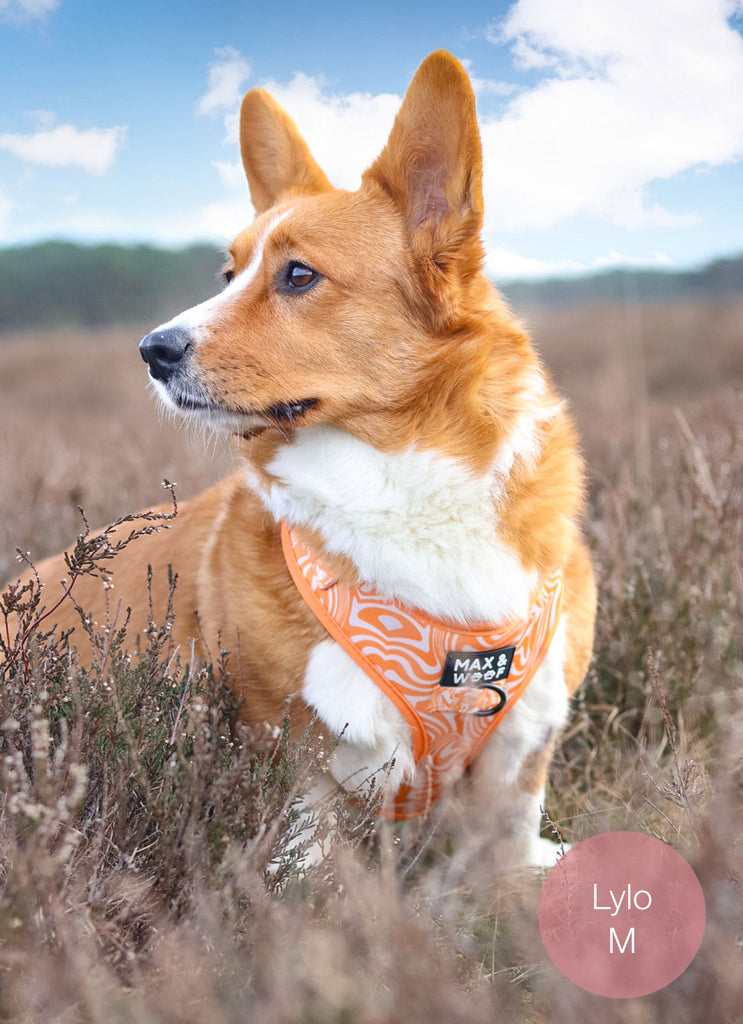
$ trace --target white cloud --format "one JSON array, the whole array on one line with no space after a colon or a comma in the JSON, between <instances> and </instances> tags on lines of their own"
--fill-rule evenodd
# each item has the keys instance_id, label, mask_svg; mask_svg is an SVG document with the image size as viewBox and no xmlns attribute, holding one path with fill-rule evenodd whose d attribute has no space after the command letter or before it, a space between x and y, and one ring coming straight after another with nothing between
<instances>
[{"instance_id":1,"label":"white cloud","mask_svg":"<svg viewBox=\"0 0 743 1024\"><path fill-rule=\"evenodd\" d=\"M0 0L0 20L22 21L32 18L42 18L58 6L60 0Z\"/></svg>"},{"instance_id":2,"label":"white cloud","mask_svg":"<svg viewBox=\"0 0 743 1024\"><path fill-rule=\"evenodd\" d=\"M498 281L547 277L548 276L565 276L582 273L586 269L584 265L576 261L561 260L557 261L546 261L526 256L506 247L496 246L488 249L485 267L486 274Z\"/></svg>"},{"instance_id":3,"label":"white cloud","mask_svg":"<svg viewBox=\"0 0 743 1024\"><path fill-rule=\"evenodd\" d=\"M241 99L244 83L249 77L251 73L250 65L234 47L226 47L215 50L216 60L210 65L207 91L201 98L197 107L197 112L202 115L211 115L235 107Z\"/></svg>"},{"instance_id":4,"label":"white cloud","mask_svg":"<svg viewBox=\"0 0 743 1024\"><path fill-rule=\"evenodd\" d=\"M245 187L245 174L241 161L232 162L212 161L212 165L218 172L223 181L228 185L232 187Z\"/></svg>"},{"instance_id":5,"label":"white cloud","mask_svg":"<svg viewBox=\"0 0 743 1024\"><path fill-rule=\"evenodd\" d=\"M401 101L397 95L364 93L336 94L329 92L323 79L297 72L287 84L265 79L260 83L287 111L296 122L315 157L336 186L353 189L358 188L361 174L383 148ZM251 221L251 208L241 161L224 161L214 160L213 164L223 182L232 188L238 189L245 198L210 204L200 209L191 223L193 233L229 240ZM238 144L241 89L232 92L231 105L223 104L227 143L234 146ZM247 67L247 62L234 50L227 56L230 62Z\"/></svg>"},{"instance_id":6,"label":"white cloud","mask_svg":"<svg viewBox=\"0 0 743 1024\"><path fill-rule=\"evenodd\" d=\"M361 172L369 165L382 149L401 101L397 95L364 93L336 94L327 92L324 80L297 72L287 85L271 80L261 82L261 86L271 93L297 123L313 154L332 182L338 187L355 189L359 185Z\"/></svg>"},{"instance_id":7,"label":"white cloud","mask_svg":"<svg viewBox=\"0 0 743 1024\"><path fill-rule=\"evenodd\" d=\"M401 100L395 95L350 94L344 95L328 93L322 79L298 73L286 84L272 80L260 82L293 117L316 158L333 182L340 187L357 188L362 172L383 148ZM569 260L546 261L525 256L490 239L485 271L498 280L577 275L618 266L658 267L671 265L668 255L657 252L646 255L627 255L613 250L588 262ZM245 201L212 203L198 211L192 222L203 235L228 241L250 220L250 207ZM670 215L656 204L646 211L633 193L624 197L623 218L627 220L651 219L656 223L694 223L697 219L695 215ZM224 182L239 189L245 189L244 171L239 160L234 162L213 161L213 165ZM236 146L238 139L238 117L232 111L233 129L228 141ZM486 210L492 198L486 195Z\"/></svg>"},{"instance_id":8,"label":"white cloud","mask_svg":"<svg viewBox=\"0 0 743 1024\"><path fill-rule=\"evenodd\" d=\"M587 262L572 260L562 260L546 261L525 256L511 249L496 246L488 250L485 269L488 275L500 282L511 280L574 276L621 267L632 267L648 269L667 269L673 267L673 262L667 254L656 251L649 254L631 255L612 250Z\"/></svg>"},{"instance_id":9,"label":"white cloud","mask_svg":"<svg viewBox=\"0 0 743 1024\"><path fill-rule=\"evenodd\" d=\"M189 237L209 238L227 244L253 220L253 213L246 187L245 198L241 201L213 203L201 208L188 223Z\"/></svg>"},{"instance_id":10,"label":"white cloud","mask_svg":"<svg viewBox=\"0 0 743 1024\"><path fill-rule=\"evenodd\" d=\"M335 185L346 188L358 188L361 173L382 149L401 101L397 95L363 93L337 94L327 91L324 79L300 73L295 74L287 84L270 79L258 83L282 105L296 122L313 154ZM210 88L199 104L199 112L223 110L226 133L225 143L237 144L239 133L239 106L242 95L242 83L249 73L249 65L238 51L228 48L219 52L221 59L210 68ZM239 164L214 161L214 166L224 181L231 185L243 186L244 176Z\"/></svg>"},{"instance_id":11,"label":"white cloud","mask_svg":"<svg viewBox=\"0 0 743 1024\"><path fill-rule=\"evenodd\" d=\"M605 269L617 267L631 267L651 269L667 269L674 266L674 262L667 254L657 251L647 255L628 255L612 249L608 254L595 258L590 265L592 269Z\"/></svg>"},{"instance_id":12,"label":"white cloud","mask_svg":"<svg viewBox=\"0 0 743 1024\"><path fill-rule=\"evenodd\" d=\"M485 173L486 244L494 248L504 233L527 227L545 229L579 215L595 217L624 228L687 227L700 222L695 210L671 210L648 198L650 185L694 168L716 166L743 158L743 39L727 22L734 9L733 0L630 0L586 5L584 0L517 0L490 38L511 47L515 61L537 71L537 83L508 98L509 84L471 75L479 97L496 94L506 97L506 108L498 118L481 116ZM381 150L401 99L393 94L331 93L322 79L297 72L287 84L268 79L261 82L290 113L332 181L341 187L356 188L361 172ZM234 49L221 50L210 72L210 87L199 108L224 111L227 140L237 141L238 109L242 82L249 72L248 62ZM237 166L214 164L225 181L242 186L242 177Z\"/></svg>"},{"instance_id":13,"label":"white cloud","mask_svg":"<svg viewBox=\"0 0 743 1024\"><path fill-rule=\"evenodd\" d=\"M45 109L39 109L28 112L28 116L37 124L40 129L49 129L55 126L57 122L57 115L53 110Z\"/></svg>"},{"instance_id":14,"label":"white cloud","mask_svg":"<svg viewBox=\"0 0 743 1024\"><path fill-rule=\"evenodd\" d=\"M472 69L472 59L462 59L462 64L468 72L471 84L476 97L484 95L491 95L506 96L511 95L518 91L518 87L514 83L497 80L481 78L475 75Z\"/></svg>"},{"instance_id":15,"label":"white cloud","mask_svg":"<svg viewBox=\"0 0 743 1024\"><path fill-rule=\"evenodd\" d=\"M67 123L26 135L18 134L0 134L0 147L28 162L53 167L77 167L93 175L99 176L106 172L114 162L118 148L123 144L126 134L124 127L79 129Z\"/></svg>"},{"instance_id":16,"label":"white cloud","mask_svg":"<svg viewBox=\"0 0 743 1024\"><path fill-rule=\"evenodd\" d=\"M578 214L590 214L624 227L686 225L697 222L694 213L675 213L645 202L647 185L700 166L716 166L743 158L743 38L727 23L736 6L727 0L625 0L621 3L586 3L582 0L517 0L491 40L510 44L517 63L541 73L541 80L512 99L501 117L482 123L488 236L525 227L547 228Z\"/></svg>"},{"instance_id":17,"label":"white cloud","mask_svg":"<svg viewBox=\"0 0 743 1024\"><path fill-rule=\"evenodd\" d=\"M635 0L587 4L583 0L517 0L490 39L510 48L515 62L530 69L530 85L517 88L470 72L481 105L488 270L499 277L576 273L618 265L664 266L670 261L661 253L633 257L614 250L589 263L535 261L503 246L506 234L526 228L548 229L577 217L596 219L622 229L689 228L702 221L696 209L668 209L653 197L653 185L689 171L712 168L743 159L743 40L727 20L743 6L739 0ZM323 79L297 72L287 83L269 79L260 82L290 114L333 183L343 188L357 188L361 172L383 148L401 99L393 94L333 93ZM236 73L218 108L215 75L212 109L223 112L228 143L236 145L241 78ZM240 224L231 208L211 206L201 214L228 237ZM242 171L238 162L213 162L222 179L231 186L244 189ZM247 62L236 50L222 51L224 66L247 69ZM488 97L503 97L498 115L487 115Z\"/></svg>"}]
</instances>

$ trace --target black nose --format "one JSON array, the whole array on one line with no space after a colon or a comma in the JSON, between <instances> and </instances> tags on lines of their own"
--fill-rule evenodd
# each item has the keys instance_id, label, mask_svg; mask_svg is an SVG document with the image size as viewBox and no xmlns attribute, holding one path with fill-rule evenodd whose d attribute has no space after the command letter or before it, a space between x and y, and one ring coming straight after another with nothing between
<instances>
[{"instance_id":1,"label":"black nose","mask_svg":"<svg viewBox=\"0 0 743 1024\"><path fill-rule=\"evenodd\" d=\"M189 334L185 329L178 327L172 327L152 332L143 338L138 348L143 359L148 365L151 376L157 380L167 382L178 370L186 353L191 346L191 339Z\"/></svg>"}]
</instances>

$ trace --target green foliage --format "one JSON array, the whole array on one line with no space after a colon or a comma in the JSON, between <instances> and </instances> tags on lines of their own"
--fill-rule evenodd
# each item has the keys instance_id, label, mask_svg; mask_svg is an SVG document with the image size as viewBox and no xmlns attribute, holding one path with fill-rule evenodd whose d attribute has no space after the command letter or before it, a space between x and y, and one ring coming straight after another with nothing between
<instances>
[{"instance_id":1,"label":"green foliage","mask_svg":"<svg viewBox=\"0 0 743 1024\"><path fill-rule=\"evenodd\" d=\"M683 272L643 270L613 270L577 278L557 278L539 281L515 281L502 285L501 289L509 301L516 307L551 306L566 306L607 303L634 304L642 303L675 302L689 299L728 300L740 299L743 294L743 257L718 260L698 270Z\"/></svg>"},{"instance_id":2,"label":"green foliage","mask_svg":"<svg viewBox=\"0 0 743 1024\"><path fill-rule=\"evenodd\" d=\"M0 250L0 330L51 327L96 327L159 322L215 293L217 278L222 259L218 250L207 245L195 245L175 252L146 245L126 246L112 244L85 246L63 241L50 241ZM743 257L716 261L698 271L678 273L666 271L612 271L580 278L508 283L501 289L516 307L571 305L578 303L672 301L688 298L740 298L743 293Z\"/></svg>"},{"instance_id":3,"label":"green foliage","mask_svg":"<svg viewBox=\"0 0 743 1024\"><path fill-rule=\"evenodd\" d=\"M36 327L87 327L161 321L213 294L216 290L221 258L218 250L206 245L197 245L178 251L164 250L145 245L127 247L114 244L86 246L60 241L49 242L0 250L0 331Z\"/></svg>"}]
</instances>

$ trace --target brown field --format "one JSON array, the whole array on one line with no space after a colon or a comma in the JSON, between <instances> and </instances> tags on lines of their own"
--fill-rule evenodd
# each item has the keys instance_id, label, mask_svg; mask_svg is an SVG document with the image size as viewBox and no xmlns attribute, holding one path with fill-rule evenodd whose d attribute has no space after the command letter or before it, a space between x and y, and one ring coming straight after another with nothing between
<instances>
[{"instance_id":1,"label":"brown field","mask_svg":"<svg viewBox=\"0 0 743 1024\"><path fill-rule=\"evenodd\" d=\"M309 744L287 745L277 768L270 757L282 739L229 735L224 692L203 672L186 681L185 667L159 665L157 636L136 672L111 643L91 673L82 673L53 636L30 649L22 667L2 665L0 841L0 1021L19 1022L279 1022L571 1022L743 1022L743 801L743 304L730 305L620 306L525 312L524 319L578 420L591 473L589 538L601 587L595 658L554 766L547 811L571 843L609 829L634 829L662 837L690 859L704 887L708 919L704 944L690 968L663 992L637 1000L607 1000L584 993L562 978L546 958L535 920L541 879L528 875L502 885L488 855L487 807L474 823L455 808L433 833L382 834L373 842L363 813L330 829L326 863L303 876L288 851L293 815L313 754ZM163 501L162 477L176 481L181 499L210 483L232 464L229 451L206 452L201 442L159 420L136 349L136 331L28 335L0 338L0 578L14 574L16 546L39 558L68 545L80 529L79 504L94 525ZM466 868L451 858L451 830L464 839ZM184 702L189 684L203 700Z\"/></svg>"}]
</instances>

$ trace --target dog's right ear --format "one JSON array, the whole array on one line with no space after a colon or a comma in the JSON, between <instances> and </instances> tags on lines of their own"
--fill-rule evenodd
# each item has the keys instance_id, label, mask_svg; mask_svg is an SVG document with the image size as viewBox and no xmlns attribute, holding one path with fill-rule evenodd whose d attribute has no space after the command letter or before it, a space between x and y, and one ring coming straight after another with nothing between
<instances>
[{"instance_id":1,"label":"dog's right ear","mask_svg":"<svg viewBox=\"0 0 743 1024\"><path fill-rule=\"evenodd\" d=\"M477 124L474 94L465 68L449 53L437 50L423 61L410 84L384 150L363 176L362 182L377 185L390 197L400 214L419 274L416 293L436 321L444 324L457 307L460 282L480 270L484 257L480 235L483 219L481 142Z\"/></svg>"},{"instance_id":2,"label":"dog's right ear","mask_svg":"<svg viewBox=\"0 0 743 1024\"><path fill-rule=\"evenodd\" d=\"M289 193L314 194L332 189L332 185L313 157L293 121L278 103L264 90L256 88L249 91L243 99L240 120L240 140L242 160L249 184L253 204L258 215L271 208L282 195Z\"/></svg>"}]
</instances>

